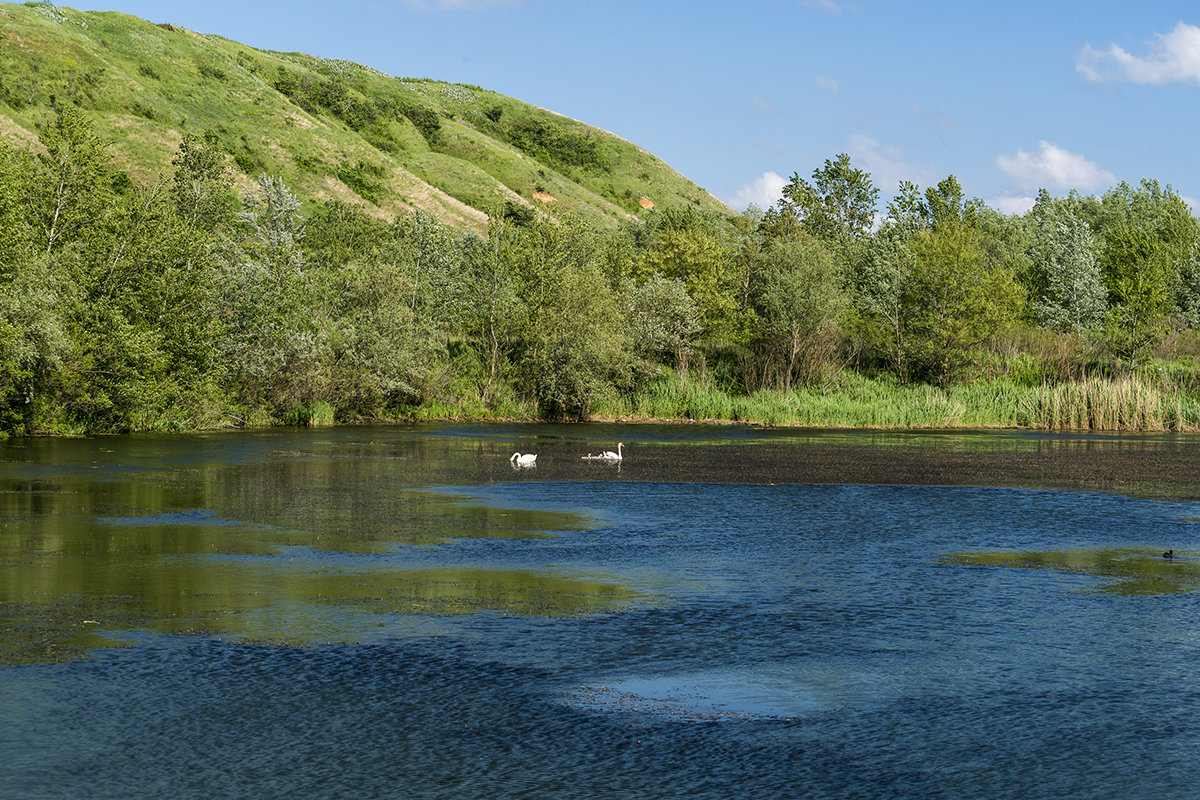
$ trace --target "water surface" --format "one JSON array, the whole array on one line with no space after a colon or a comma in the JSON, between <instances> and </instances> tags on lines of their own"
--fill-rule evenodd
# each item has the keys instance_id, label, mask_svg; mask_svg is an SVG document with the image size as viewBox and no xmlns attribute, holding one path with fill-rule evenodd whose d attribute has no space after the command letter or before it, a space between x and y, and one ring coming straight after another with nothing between
<instances>
[{"instance_id":1,"label":"water surface","mask_svg":"<svg viewBox=\"0 0 1200 800\"><path fill-rule=\"evenodd\" d=\"M421 425L0 443L0 797L228 797L645 797L1171 798L1189 795L1200 778L1196 616L1200 545L1200 439L1176 436L1059 436L1023 433L848 433L678 426ZM582 460L624 442L621 464ZM537 468L514 469L509 455L537 451Z\"/></svg>"}]
</instances>

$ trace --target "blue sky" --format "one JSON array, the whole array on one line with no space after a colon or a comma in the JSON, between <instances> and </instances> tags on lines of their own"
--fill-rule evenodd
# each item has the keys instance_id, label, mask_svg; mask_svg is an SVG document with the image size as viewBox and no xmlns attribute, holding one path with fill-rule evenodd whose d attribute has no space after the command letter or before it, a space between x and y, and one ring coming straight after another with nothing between
<instances>
[{"instance_id":1,"label":"blue sky","mask_svg":"<svg viewBox=\"0 0 1200 800\"><path fill-rule=\"evenodd\" d=\"M183 3L113 0L80 8L119 11L270 49L352 60L400 77L425 77L482 86L573 117L634 141L739 211L750 202L769 207L793 172L807 178L829 158L846 151L853 165L870 171L885 200L903 179L925 188L953 173L967 192L1004 211L1023 212L1039 189L1101 194L1117 182L1154 178L1171 185L1195 206L1200 194L1200 160L1193 158L1200 127L1200 6L1186 2L1100 0L978 3L967 0L692 0L343 0L336 2L253 0Z\"/></svg>"}]
</instances>

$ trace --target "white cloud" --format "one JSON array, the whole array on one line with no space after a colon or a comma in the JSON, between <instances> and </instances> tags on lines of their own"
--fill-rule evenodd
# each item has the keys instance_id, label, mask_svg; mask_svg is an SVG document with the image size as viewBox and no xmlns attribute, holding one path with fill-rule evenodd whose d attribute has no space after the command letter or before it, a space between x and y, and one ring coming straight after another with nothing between
<instances>
[{"instance_id":1,"label":"white cloud","mask_svg":"<svg viewBox=\"0 0 1200 800\"><path fill-rule=\"evenodd\" d=\"M1124 79L1135 83L1160 84L1182 81L1200 82L1200 28L1180 21L1169 34L1155 34L1156 40L1150 43L1150 52L1144 57L1135 56L1114 43L1107 50L1098 50L1088 44L1077 54L1076 69L1092 81L1103 81Z\"/></svg>"},{"instance_id":2,"label":"white cloud","mask_svg":"<svg viewBox=\"0 0 1200 800\"><path fill-rule=\"evenodd\" d=\"M839 85L837 80L831 77L820 75L815 75L813 79L814 84L820 88L827 90L836 95L839 91Z\"/></svg>"},{"instance_id":3,"label":"white cloud","mask_svg":"<svg viewBox=\"0 0 1200 800\"><path fill-rule=\"evenodd\" d=\"M1112 172L1102 169L1081 155L1071 153L1046 140L1039 142L1040 153L1032 154L1019 149L1014 156L998 156L995 163L1023 190L1032 190L1043 188L1054 190L1092 190L1108 187L1116 181L1115 176Z\"/></svg>"},{"instance_id":4,"label":"white cloud","mask_svg":"<svg viewBox=\"0 0 1200 800\"><path fill-rule=\"evenodd\" d=\"M787 185L788 180L769 170L753 181L738 188L732 199L727 202L729 206L737 210L745 210L751 203L764 210L770 208L780 199L783 188Z\"/></svg>"},{"instance_id":5,"label":"white cloud","mask_svg":"<svg viewBox=\"0 0 1200 800\"><path fill-rule=\"evenodd\" d=\"M1036 202L1036 197L1025 195L1018 196L1008 195L1004 195L986 200L989 206L1005 214L1023 215L1033 208Z\"/></svg>"},{"instance_id":6,"label":"white cloud","mask_svg":"<svg viewBox=\"0 0 1200 800\"><path fill-rule=\"evenodd\" d=\"M882 146L878 141L861 134L852 134L849 139L846 152L851 157L851 167L864 170L871 174L873 184L886 195L896 191L901 181L911 181L920 185L931 185L939 179L932 169L914 164L906 159L902 148Z\"/></svg>"}]
</instances>

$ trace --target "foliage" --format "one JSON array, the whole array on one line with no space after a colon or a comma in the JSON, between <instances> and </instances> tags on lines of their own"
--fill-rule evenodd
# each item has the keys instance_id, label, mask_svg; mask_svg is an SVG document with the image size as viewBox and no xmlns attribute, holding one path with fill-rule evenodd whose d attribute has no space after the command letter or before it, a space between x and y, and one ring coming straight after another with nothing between
<instances>
[{"instance_id":1,"label":"foliage","mask_svg":"<svg viewBox=\"0 0 1200 800\"><path fill-rule=\"evenodd\" d=\"M690 356L696 345L696 338L702 329L699 309L688 293L683 281L655 274L640 283L627 279L621 291L625 303L626 335L636 353L649 365L671 356L680 374L686 373Z\"/></svg>"},{"instance_id":2,"label":"foliage","mask_svg":"<svg viewBox=\"0 0 1200 800\"><path fill-rule=\"evenodd\" d=\"M974 363L978 350L1018 317L1022 297L1011 270L987 264L978 229L961 223L920 231L911 239L912 267L911 280L902 292L905 359L913 377L945 385Z\"/></svg>"},{"instance_id":3,"label":"foliage","mask_svg":"<svg viewBox=\"0 0 1200 800\"><path fill-rule=\"evenodd\" d=\"M97 133L134 184L158 178L181 138L211 133L229 165L250 179L265 172L282 178L310 210L339 194L328 178L339 175L379 215L393 220L419 207L456 228L484 232L498 197L510 190L525 198L536 183L555 197L555 206L614 227L625 219L646 214L638 200L647 196L659 205L686 203L731 213L707 193L645 151L614 136L537 107L483 89L435 81L392 77L364 66L301 54L262 51L219 37L164 27L116 13L54 9L68 24L59 23L28 7L6 5L0 20L0 36L21 45L0 48L0 107L11 122L6 132L37 131L58 109L70 107L92 115ZM357 168L361 163L383 167L384 179ZM447 194L473 208L449 201Z\"/></svg>"},{"instance_id":4,"label":"foliage","mask_svg":"<svg viewBox=\"0 0 1200 800\"><path fill-rule=\"evenodd\" d=\"M1031 287L1034 293L1032 308L1037 323L1045 327L1063 331L1092 331L1102 325L1107 308L1107 297L1099 262L1096 255L1097 243L1090 227L1076 212L1073 203L1055 201L1043 190L1031 214L1035 229L1031 253L1033 272Z\"/></svg>"},{"instance_id":5,"label":"foliage","mask_svg":"<svg viewBox=\"0 0 1200 800\"><path fill-rule=\"evenodd\" d=\"M1106 337L1116 356L1132 361L1142 360L1151 344L1162 336L1165 331L1163 320L1170 307L1173 271L1169 250L1145 230L1120 226L1107 234L1102 264L1111 299L1106 326Z\"/></svg>"},{"instance_id":6,"label":"foliage","mask_svg":"<svg viewBox=\"0 0 1200 800\"><path fill-rule=\"evenodd\" d=\"M43 52L0 50L0 67L11 120L41 135L39 147L0 146L0 434L193 428L224 424L327 424L339 420L464 415L586 419L603 413L831 425L1017 425L1078 428L1193 430L1200 426L1200 226L1176 192L1153 181L1120 185L1101 197L1043 195L1028 215L1003 215L967 195L953 175L926 189L905 183L877 221L872 178L842 155L790 184L783 200L769 211L735 218L673 179L664 165L599 131L475 87L388 78L358 66L295 54L274 54L104 15L89 15L83 38L102 33L113 46L68 66L36 19L27 33ZM154 112L154 121L122 115L135 100ZM455 205L433 185L476 203L475 210ZM156 43L133 54L132 34ZM530 207L533 190L555 197ZM117 138L114 117L132 131ZM230 104L239 93L255 105Z\"/></svg>"},{"instance_id":7,"label":"foliage","mask_svg":"<svg viewBox=\"0 0 1200 800\"><path fill-rule=\"evenodd\" d=\"M851 167L849 156L843 153L832 160L827 159L823 166L812 173L812 184L795 173L785 187L777 209L772 209L775 225L786 227L791 220L814 236L840 242L850 239L860 239L868 236L873 225L879 190L873 185L869 174L862 170Z\"/></svg>"},{"instance_id":8,"label":"foliage","mask_svg":"<svg viewBox=\"0 0 1200 800\"><path fill-rule=\"evenodd\" d=\"M555 120L549 117L533 115L507 121L501 128L504 139L528 155L544 160L560 169L584 168L603 171L607 165L599 147L599 142L590 129L579 130L577 125L565 120Z\"/></svg>"},{"instance_id":9,"label":"foliage","mask_svg":"<svg viewBox=\"0 0 1200 800\"><path fill-rule=\"evenodd\" d=\"M832 254L819 240L808 238L772 242L751 269L749 290L752 307L756 313L756 344L760 353L761 388L774 386L788 392L795 381L807 386L833 377L839 370L835 356L841 341L842 329L848 304Z\"/></svg>"}]
</instances>

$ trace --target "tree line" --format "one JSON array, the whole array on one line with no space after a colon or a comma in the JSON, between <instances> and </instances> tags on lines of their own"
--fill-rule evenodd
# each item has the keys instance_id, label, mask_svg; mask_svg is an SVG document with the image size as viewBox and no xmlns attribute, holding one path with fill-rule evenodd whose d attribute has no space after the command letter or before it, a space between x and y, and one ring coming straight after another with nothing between
<instances>
[{"instance_id":1,"label":"tree line","mask_svg":"<svg viewBox=\"0 0 1200 800\"><path fill-rule=\"evenodd\" d=\"M43 130L35 152L0 143L0 432L23 433L193 429L223 425L399 418L419 410L451 416L527 416L583 420L606 398L633 395L662 380L700 381L732 393L831 387L851 371L904 383L949 384L1003 378L1032 385L1128 374L1158 365L1192 364L1200 321L1200 226L1178 194L1154 181L1119 185L1102 196L1040 196L1028 214L1004 215L965 195L953 175L925 190L906 182L883 210L870 176L839 154L804 178L795 173L774 207L729 216L688 206L658 209L617 229L554 213L494 214L486 233L450 229L420 210L388 222L346 203L330 202L308 210L280 179L265 175L240 190L215 137L186 136L160 180L138 186L119 169L85 113L66 107Z\"/></svg>"}]
</instances>

